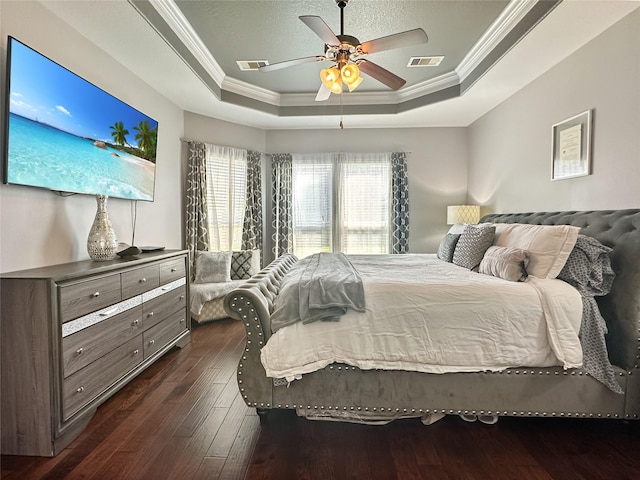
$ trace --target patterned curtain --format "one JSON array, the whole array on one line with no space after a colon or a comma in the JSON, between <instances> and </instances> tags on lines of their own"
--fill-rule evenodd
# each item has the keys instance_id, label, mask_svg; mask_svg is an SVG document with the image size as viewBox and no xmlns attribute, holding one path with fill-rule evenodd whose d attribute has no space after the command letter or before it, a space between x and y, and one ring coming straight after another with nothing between
<instances>
[{"instance_id":1,"label":"patterned curtain","mask_svg":"<svg viewBox=\"0 0 640 480\"><path fill-rule=\"evenodd\" d=\"M206 147L204 143L196 142L189 142L189 152L187 168L186 217L186 245L190 252L191 274L194 275L195 252L199 250L208 250L209 238L207 223L206 180Z\"/></svg>"},{"instance_id":2,"label":"patterned curtain","mask_svg":"<svg viewBox=\"0 0 640 480\"><path fill-rule=\"evenodd\" d=\"M242 249L247 250L263 249L262 236L262 200L261 177L261 158L262 154L260 152L248 151L247 158L247 169L246 202L244 217L242 237Z\"/></svg>"},{"instance_id":3,"label":"patterned curtain","mask_svg":"<svg viewBox=\"0 0 640 480\"><path fill-rule=\"evenodd\" d=\"M391 253L407 253L409 246L409 194L406 155L405 152L393 152L391 157L392 169L392 232Z\"/></svg>"},{"instance_id":4,"label":"patterned curtain","mask_svg":"<svg viewBox=\"0 0 640 480\"><path fill-rule=\"evenodd\" d=\"M292 154L272 154L272 210L273 226L274 232L273 237L274 243L273 252L276 258L284 254L292 251L293 246L292 235L293 231L292 226Z\"/></svg>"}]
</instances>

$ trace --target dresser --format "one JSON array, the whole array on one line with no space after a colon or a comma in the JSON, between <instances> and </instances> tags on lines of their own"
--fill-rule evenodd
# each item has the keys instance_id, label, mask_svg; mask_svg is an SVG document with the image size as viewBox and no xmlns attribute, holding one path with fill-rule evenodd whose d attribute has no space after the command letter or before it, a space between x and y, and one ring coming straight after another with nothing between
<instances>
[{"instance_id":1,"label":"dresser","mask_svg":"<svg viewBox=\"0 0 640 480\"><path fill-rule=\"evenodd\" d=\"M188 311L188 254L181 250L164 250L106 262L82 261L2 274L0 278L1 406L1 445L3 454L54 456L82 432L98 406L174 346L183 347L190 341L190 319Z\"/></svg>"}]
</instances>

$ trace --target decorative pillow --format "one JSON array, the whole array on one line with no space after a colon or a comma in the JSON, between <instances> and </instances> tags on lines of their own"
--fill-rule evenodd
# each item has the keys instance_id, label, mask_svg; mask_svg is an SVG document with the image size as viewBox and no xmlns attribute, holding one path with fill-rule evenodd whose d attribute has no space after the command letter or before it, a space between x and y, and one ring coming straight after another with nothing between
<instances>
[{"instance_id":1,"label":"decorative pillow","mask_svg":"<svg viewBox=\"0 0 640 480\"><path fill-rule=\"evenodd\" d=\"M453 234L462 234L467 224L463 224L462 223L458 224L453 224L448 231L448 233Z\"/></svg>"},{"instance_id":2,"label":"decorative pillow","mask_svg":"<svg viewBox=\"0 0 640 480\"><path fill-rule=\"evenodd\" d=\"M557 278L566 282L575 287L581 294L591 296L602 296L608 294L615 278L615 274L611 266L609 254L613 249L604 245L594 238L583 235L578 235L577 241L564 266Z\"/></svg>"},{"instance_id":3,"label":"decorative pillow","mask_svg":"<svg viewBox=\"0 0 640 480\"><path fill-rule=\"evenodd\" d=\"M473 270L478 267L486 251L491 245L493 241L495 232L495 226L484 224L476 226L467 225L460 237L454 251L453 259L453 263L459 266Z\"/></svg>"},{"instance_id":4,"label":"decorative pillow","mask_svg":"<svg viewBox=\"0 0 640 480\"><path fill-rule=\"evenodd\" d=\"M441 242L437 252L437 258L444 261L451 263L453 259L453 255L457 244L461 234L447 233Z\"/></svg>"},{"instance_id":5,"label":"decorative pillow","mask_svg":"<svg viewBox=\"0 0 640 480\"><path fill-rule=\"evenodd\" d=\"M230 271L231 280L236 280L249 279L253 275L260 271L260 250L241 250L232 252Z\"/></svg>"},{"instance_id":6,"label":"decorative pillow","mask_svg":"<svg viewBox=\"0 0 640 480\"><path fill-rule=\"evenodd\" d=\"M556 278L565 264L575 244L580 228L568 225L540 225L518 224L503 224L497 223L494 245L513 247L527 250L530 254L530 259L527 271L529 275L541 278Z\"/></svg>"},{"instance_id":7,"label":"decorative pillow","mask_svg":"<svg viewBox=\"0 0 640 480\"><path fill-rule=\"evenodd\" d=\"M214 252L202 251L196 253L195 264L195 276L194 283L212 283L231 282L230 274L232 251L220 252Z\"/></svg>"},{"instance_id":8,"label":"decorative pillow","mask_svg":"<svg viewBox=\"0 0 640 480\"><path fill-rule=\"evenodd\" d=\"M527 266L529 262L529 253L528 251L512 247L508 247L491 246L487 250L479 266L479 273L491 275L507 280L516 282L525 280L527 276Z\"/></svg>"}]
</instances>

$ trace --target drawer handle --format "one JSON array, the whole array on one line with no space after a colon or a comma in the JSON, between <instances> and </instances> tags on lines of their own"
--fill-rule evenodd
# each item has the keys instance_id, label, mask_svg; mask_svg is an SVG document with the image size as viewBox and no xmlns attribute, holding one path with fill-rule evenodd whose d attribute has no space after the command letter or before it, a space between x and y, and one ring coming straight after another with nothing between
<instances>
[{"instance_id":1,"label":"drawer handle","mask_svg":"<svg viewBox=\"0 0 640 480\"><path fill-rule=\"evenodd\" d=\"M149 345L154 345L155 341L153 338L151 341L150 339L149 343L148 341Z\"/></svg>"},{"instance_id":2,"label":"drawer handle","mask_svg":"<svg viewBox=\"0 0 640 480\"><path fill-rule=\"evenodd\" d=\"M172 274L173 273L177 271L177 268L173 267L175 268L171 268L170 270Z\"/></svg>"},{"instance_id":3,"label":"drawer handle","mask_svg":"<svg viewBox=\"0 0 640 480\"><path fill-rule=\"evenodd\" d=\"M77 391L75 392L79 393L83 393L85 389L85 387L83 386L81 386L75 390Z\"/></svg>"},{"instance_id":4,"label":"drawer handle","mask_svg":"<svg viewBox=\"0 0 640 480\"><path fill-rule=\"evenodd\" d=\"M139 282L140 283L144 283L148 280L144 277L140 279Z\"/></svg>"},{"instance_id":5,"label":"drawer handle","mask_svg":"<svg viewBox=\"0 0 640 480\"><path fill-rule=\"evenodd\" d=\"M163 291L167 291L172 290L172 287L170 286L164 286L166 287L162 287L161 290Z\"/></svg>"},{"instance_id":6,"label":"drawer handle","mask_svg":"<svg viewBox=\"0 0 640 480\"><path fill-rule=\"evenodd\" d=\"M147 314L148 317L152 317L154 316L154 312L152 311Z\"/></svg>"},{"instance_id":7,"label":"drawer handle","mask_svg":"<svg viewBox=\"0 0 640 480\"><path fill-rule=\"evenodd\" d=\"M182 324L185 323L185 319L183 318L181 318L179 322L180 323Z\"/></svg>"},{"instance_id":8,"label":"drawer handle","mask_svg":"<svg viewBox=\"0 0 640 480\"><path fill-rule=\"evenodd\" d=\"M118 307L114 307L114 308L104 311L100 313L100 316L109 316L117 312L118 311Z\"/></svg>"},{"instance_id":9,"label":"drawer handle","mask_svg":"<svg viewBox=\"0 0 640 480\"><path fill-rule=\"evenodd\" d=\"M83 352L83 348L81 347L77 349L76 352L77 355L81 355Z\"/></svg>"},{"instance_id":10,"label":"drawer handle","mask_svg":"<svg viewBox=\"0 0 640 480\"><path fill-rule=\"evenodd\" d=\"M100 293L99 291L96 292L91 295L94 298L99 297Z\"/></svg>"},{"instance_id":11,"label":"drawer handle","mask_svg":"<svg viewBox=\"0 0 640 480\"><path fill-rule=\"evenodd\" d=\"M138 325L139 323L139 319L135 319L132 323L132 327L133 325L134 327Z\"/></svg>"},{"instance_id":12,"label":"drawer handle","mask_svg":"<svg viewBox=\"0 0 640 480\"><path fill-rule=\"evenodd\" d=\"M135 349L132 353L133 355L137 355L139 353L139 349Z\"/></svg>"},{"instance_id":13,"label":"drawer handle","mask_svg":"<svg viewBox=\"0 0 640 480\"><path fill-rule=\"evenodd\" d=\"M180 295L179 298L179 300L183 300L185 299L185 295Z\"/></svg>"}]
</instances>

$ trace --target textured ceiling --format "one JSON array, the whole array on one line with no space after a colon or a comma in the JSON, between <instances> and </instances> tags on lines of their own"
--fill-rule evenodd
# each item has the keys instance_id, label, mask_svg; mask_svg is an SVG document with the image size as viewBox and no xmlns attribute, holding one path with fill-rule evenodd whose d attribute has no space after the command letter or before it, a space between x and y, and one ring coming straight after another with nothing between
<instances>
[{"instance_id":1,"label":"textured ceiling","mask_svg":"<svg viewBox=\"0 0 640 480\"><path fill-rule=\"evenodd\" d=\"M565 0L560 2L531 0L495 1L486 0L406 1L350 0L345 10L345 33L364 41L421 26L428 33L429 43L370 55L369 59L407 79L407 85L395 92L369 77L356 92L333 96L324 103L313 102L319 85L318 71L326 62L298 66L279 72L240 72L235 60L267 60L272 63L322 53L322 41L296 17L303 15L319 15L338 34L340 11L333 0L174 0L82 1L42 0L38 2L185 111L265 129L290 128L336 128L343 111L349 127L467 126L639 6L640 2L612 0ZM441 67L406 68L410 55L445 55Z\"/></svg>"},{"instance_id":2,"label":"textured ceiling","mask_svg":"<svg viewBox=\"0 0 640 480\"><path fill-rule=\"evenodd\" d=\"M272 72L241 72L235 60L267 60L271 63L292 59L324 54L324 44L298 17L302 15L319 15L336 34L340 34L340 10L334 0L298 1L221 1L197 2L187 0L175 2L226 75L256 86L280 93L314 93L319 89L319 69L329 66L328 62L322 64L312 63ZM428 43L369 55L369 59L407 80L407 87L454 70L507 5L508 1L395 1L351 0L344 9L344 33L356 37L362 42L416 28L423 28L429 37ZM444 55L445 59L439 67L407 68L410 56ZM386 86L368 77L357 91L388 90Z\"/></svg>"}]
</instances>

